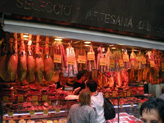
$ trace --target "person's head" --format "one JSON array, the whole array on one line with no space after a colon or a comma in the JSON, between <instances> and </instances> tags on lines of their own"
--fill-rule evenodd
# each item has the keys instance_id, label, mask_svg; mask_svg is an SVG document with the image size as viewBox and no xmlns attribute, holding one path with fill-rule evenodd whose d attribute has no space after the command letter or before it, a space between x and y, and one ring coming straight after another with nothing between
<instances>
[{"instance_id":1,"label":"person's head","mask_svg":"<svg viewBox=\"0 0 164 123\"><path fill-rule=\"evenodd\" d=\"M86 87L88 88L90 92L95 92L97 89L97 83L96 82L92 80L88 80L86 83Z\"/></svg>"},{"instance_id":2,"label":"person's head","mask_svg":"<svg viewBox=\"0 0 164 123\"><path fill-rule=\"evenodd\" d=\"M62 72L59 74L59 81L61 86L65 86L65 85L67 81L67 77L64 76Z\"/></svg>"},{"instance_id":3,"label":"person's head","mask_svg":"<svg viewBox=\"0 0 164 123\"><path fill-rule=\"evenodd\" d=\"M89 92L90 91L88 91L85 89L83 89L80 93L79 97L79 101L82 107L82 105L90 105L91 100L91 96Z\"/></svg>"},{"instance_id":4,"label":"person's head","mask_svg":"<svg viewBox=\"0 0 164 123\"><path fill-rule=\"evenodd\" d=\"M140 113L142 121L145 123L163 123L164 121L164 101L162 99L156 98L150 98L150 99L143 103L140 109Z\"/></svg>"},{"instance_id":5,"label":"person's head","mask_svg":"<svg viewBox=\"0 0 164 123\"><path fill-rule=\"evenodd\" d=\"M85 71L79 71L77 75L77 80L85 81L86 77L85 76Z\"/></svg>"},{"instance_id":6,"label":"person's head","mask_svg":"<svg viewBox=\"0 0 164 123\"><path fill-rule=\"evenodd\" d=\"M164 85L161 90L162 94L164 94Z\"/></svg>"}]
</instances>

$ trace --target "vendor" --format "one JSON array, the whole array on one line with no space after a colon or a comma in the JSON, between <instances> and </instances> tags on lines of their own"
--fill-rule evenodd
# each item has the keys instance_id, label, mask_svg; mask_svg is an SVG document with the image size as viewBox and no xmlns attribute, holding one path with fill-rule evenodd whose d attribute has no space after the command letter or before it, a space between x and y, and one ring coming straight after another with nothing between
<instances>
[{"instance_id":1,"label":"vendor","mask_svg":"<svg viewBox=\"0 0 164 123\"><path fill-rule=\"evenodd\" d=\"M66 79L68 78L64 76L62 72L59 74L59 81L57 83L56 81L57 89L62 88L63 90L66 84L68 79Z\"/></svg>"}]
</instances>

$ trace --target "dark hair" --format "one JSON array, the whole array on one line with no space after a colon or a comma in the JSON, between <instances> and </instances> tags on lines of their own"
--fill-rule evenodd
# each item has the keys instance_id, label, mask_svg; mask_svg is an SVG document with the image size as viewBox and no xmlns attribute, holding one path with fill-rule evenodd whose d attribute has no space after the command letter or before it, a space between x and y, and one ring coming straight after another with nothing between
<instances>
[{"instance_id":1,"label":"dark hair","mask_svg":"<svg viewBox=\"0 0 164 123\"><path fill-rule=\"evenodd\" d=\"M86 85L89 89L91 92L95 92L97 89L97 83L96 82L92 80L88 80L86 84Z\"/></svg>"},{"instance_id":2,"label":"dark hair","mask_svg":"<svg viewBox=\"0 0 164 123\"><path fill-rule=\"evenodd\" d=\"M79 97L79 101L82 107L82 105L90 105L91 100L91 96L89 92L90 91L88 91L85 89L83 89L80 93Z\"/></svg>"},{"instance_id":3,"label":"dark hair","mask_svg":"<svg viewBox=\"0 0 164 123\"><path fill-rule=\"evenodd\" d=\"M150 99L143 103L140 109L140 114L142 117L142 113L145 112L149 112L154 109L155 110L157 111L159 115L162 120L163 123L164 121L164 100L163 100L159 98L150 98Z\"/></svg>"},{"instance_id":4,"label":"dark hair","mask_svg":"<svg viewBox=\"0 0 164 123\"><path fill-rule=\"evenodd\" d=\"M163 95L164 92L164 85L161 91Z\"/></svg>"},{"instance_id":5,"label":"dark hair","mask_svg":"<svg viewBox=\"0 0 164 123\"><path fill-rule=\"evenodd\" d=\"M83 77L85 73L85 71L79 71L77 75L77 78L78 80L81 79L82 75Z\"/></svg>"}]
</instances>

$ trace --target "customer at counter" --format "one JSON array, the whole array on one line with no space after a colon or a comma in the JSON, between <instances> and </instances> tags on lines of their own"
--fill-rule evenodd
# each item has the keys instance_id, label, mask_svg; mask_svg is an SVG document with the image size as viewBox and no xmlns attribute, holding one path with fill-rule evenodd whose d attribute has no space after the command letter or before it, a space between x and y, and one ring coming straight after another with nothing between
<instances>
[{"instance_id":1,"label":"customer at counter","mask_svg":"<svg viewBox=\"0 0 164 123\"><path fill-rule=\"evenodd\" d=\"M96 116L95 113L94 109L91 106L90 108L91 96L89 92L90 91L88 91L84 89L84 90L81 91L79 97L79 104L75 104L71 106L68 116L68 118L67 123L95 123Z\"/></svg>"},{"instance_id":2,"label":"customer at counter","mask_svg":"<svg viewBox=\"0 0 164 123\"><path fill-rule=\"evenodd\" d=\"M104 104L104 98L102 93L101 92L97 92L97 84L96 82L92 80L88 80L86 83L86 90L89 90L91 94L91 107L93 107L96 113L96 122L94 123L106 123L106 121L104 115L104 106L103 108Z\"/></svg>"},{"instance_id":3,"label":"customer at counter","mask_svg":"<svg viewBox=\"0 0 164 123\"><path fill-rule=\"evenodd\" d=\"M140 109L141 121L142 119L143 123L164 123L164 100L163 100L159 98L150 98L150 99L143 103Z\"/></svg>"}]
</instances>

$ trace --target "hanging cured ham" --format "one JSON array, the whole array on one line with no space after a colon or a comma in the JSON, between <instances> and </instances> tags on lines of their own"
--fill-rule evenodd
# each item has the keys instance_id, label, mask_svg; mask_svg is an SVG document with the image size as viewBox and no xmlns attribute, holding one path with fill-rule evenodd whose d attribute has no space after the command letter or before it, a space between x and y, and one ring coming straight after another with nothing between
<instances>
[{"instance_id":1,"label":"hanging cured ham","mask_svg":"<svg viewBox=\"0 0 164 123\"><path fill-rule=\"evenodd\" d=\"M105 56L103 53L103 49L104 48L100 47L96 50L98 50L97 59L97 70L102 71L100 72L105 72L106 70L106 63L105 59L106 61ZM104 64L101 63L104 62ZM102 60L102 61L101 62L101 60Z\"/></svg>"},{"instance_id":2,"label":"hanging cured ham","mask_svg":"<svg viewBox=\"0 0 164 123\"><path fill-rule=\"evenodd\" d=\"M45 52L44 67L44 76L45 80L49 81L53 78L52 77L54 70L54 64L52 58L50 57L49 50L49 45L48 47L49 43L49 39L47 35L45 45Z\"/></svg>"},{"instance_id":3,"label":"hanging cured ham","mask_svg":"<svg viewBox=\"0 0 164 123\"><path fill-rule=\"evenodd\" d=\"M8 63L9 59L9 56L7 52L9 51L9 43L3 42L4 45L1 47L5 50L3 50L4 52L0 58L0 74L1 78L5 81L10 81L10 79L8 75L7 68ZM5 45L6 43L6 47Z\"/></svg>"},{"instance_id":4,"label":"hanging cured ham","mask_svg":"<svg viewBox=\"0 0 164 123\"><path fill-rule=\"evenodd\" d=\"M92 46L90 46L89 52L87 54L87 61L88 71L91 72L96 69L96 62L95 57L95 53Z\"/></svg>"},{"instance_id":5,"label":"hanging cured ham","mask_svg":"<svg viewBox=\"0 0 164 123\"><path fill-rule=\"evenodd\" d=\"M19 48L19 52L18 65L18 79L21 83L26 77L27 71L27 60L26 56L25 47L23 35L23 33L21 33L21 43Z\"/></svg>"},{"instance_id":6,"label":"hanging cured ham","mask_svg":"<svg viewBox=\"0 0 164 123\"><path fill-rule=\"evenodd\" d=\"M54 70L57 71L64 71L66 67L66 60L65 51L63 45L61 41L56 41L52 44L55 45L53 47L53 51L54 57L53 55L54 63Z\"/></svg>"},{"instance_id":7,"label":"hanging cured ham","mask_svg":"<svg viewBox=\"0 0 164 123\"><path fill-rule=\"evenodd\" d=\"M28 45L27 49L28 47L27 51L28 49L27 54L27 74L26 78L28 82L33 82L35 77L34 78L35 74L35 58L34 60L31 44L32 46L32 36L33 35L29 34L29 38L27 46Z\"/></svg>"},{"instance_id":8,"label":"hanging cured ham","mask_svg":"<svg viewBox=\"0 0 164 123\"><path fill-rule=\"evenodd\" d=\"M35 53L36 57L35 62L35 78L37 82L42 82L43 81L43 77L44 65L42 55L39 49L39 45L40 37L41 36L37 35L36 42Z\"/></svg>"},{"instance_id":9,"label":"hanging cured ham","mask_svg":"<svg viewBox=\"0 0 164 123\"><path fill-rule=\"evenodd\" d=\"M115 74L116 78L116 84L118 87L122 86L122 82L121 73L120 72L116 72Z\"/></svg>"},{"instance_id":10,"label":"hanging cured ham","mask_svg":"<svg viewBox=\"0 0 164 123\"><path fill-rule=\"evenodd\" d=\"M110 71L110 62L111 52L109 48L108 49L106 53L106 61L107 71Z\"/></svg>"},{"instance_id":11,"label":"hanging cured ham","mask_svg":"<svg viewBox=\"0 0 164 123\"><path fill-rule=\"evenodd\" d=\"M136 53L135 55L134 51L133 49L130 55L130 59L131 65L133 68L136 67Z\"/></svg>"},{"instance_id":12,"label":"hanging cured ham","mask_svg":"<svg viewBox=\"0 0 164 123\"><path fill-rule=\"evenodd\" d=\"M15 39L15 43L14 41L15 46L14 47L14 51L12 45L10 45L11 47L10 46L11 53L10 51L11 54L8 62L7 69L10 80L10 81L14 81L16 78L17 73L18 59L18 55L17 40L17 33L14 34ZM12 44L11 40L10 39L10 44Z\"/></svg>"},{"instance_id":13,"label":"hanging cured ham","mask_svg":"<svg viewBox=\"0 0 164 123\"><path fill-rule=\"evenodd\" d=\"M76 75L77 73L78 75L77 62L75 58L75 53L74 49L69 42L69 45L66 49L66 56L67 60L66 64L67 66L64 72L64 76L75 77Z\"/></svg>"},{"instance_id":14,"label":"hanging cured ham","mask_svg":"<svg viewBox=\"0 0 164 123\"><path fill-rule=\"evenodd\" d=\"M123 69L121 72L121 76L123 84L123 85L128 86L129 79L128 72L126 69Z\"/></svg>"}]
</instances>

